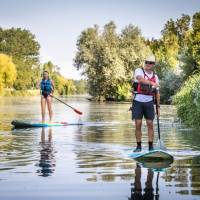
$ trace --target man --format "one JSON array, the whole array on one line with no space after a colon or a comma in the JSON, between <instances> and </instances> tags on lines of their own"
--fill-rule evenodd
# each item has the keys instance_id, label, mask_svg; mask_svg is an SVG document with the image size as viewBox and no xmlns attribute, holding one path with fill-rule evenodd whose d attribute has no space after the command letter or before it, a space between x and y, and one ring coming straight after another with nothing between
<instances>
[{"instance_id":1,"label":"man","mask_svg":"<svg viewBox=\"0 0 200 200\"><path fill-rule=\"evenodd\" d=\"M138 68L135 70L134 77L134 97L132 107L132 120L135 120L135 133L137 144L137 146L134 152L140 152L142 149L141 141L142 135L141 129L142 125L142 121L143 115L146 120L147 127L148 131L148 139L149 151L153 150L153 142L154 136L153 121L155 116L154 107L154 97L156 98L158 106L158 116L160 112L160 97L158 87L159 89L159 82L158 77L153 70L153 68L155 65L155 58L154 56L150 56L145 60L145 64L143 68Z\"/></svg>"}]
</instances>

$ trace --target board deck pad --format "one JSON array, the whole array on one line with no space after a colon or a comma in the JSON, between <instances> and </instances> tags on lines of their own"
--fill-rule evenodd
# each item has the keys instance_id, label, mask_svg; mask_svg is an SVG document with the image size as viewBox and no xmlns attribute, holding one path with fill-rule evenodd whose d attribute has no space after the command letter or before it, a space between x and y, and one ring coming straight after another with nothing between
<instances>
[{"instance_id":1,"label":"board deck pad","mask_svg":"<svg viewBox=\"0 0 200 200\"><path fill-rule=\"evenodd\" d=\"M62 126L77 125L84 125L81 123L74 123L60 122L46 123L32 122L24 121L14 120L10 123L15 127L13 128L29 128L50 127Z\"/></svg>"},{"instance_id":2,"label":"board deck pad","mask_svg":"<svg viewBox=\"0 0 200 200\"><path fill-rule=\"evenodd\" d=\"M129 156L137 161L142 162L152 162L152 161L156 162L165 161L170 160L168 161L173 161L173 156L167 151L165 151L161 149L155 149L157 150L150 151L134 152L130 154L129 155Z\"/></svg>"}]
</instances>

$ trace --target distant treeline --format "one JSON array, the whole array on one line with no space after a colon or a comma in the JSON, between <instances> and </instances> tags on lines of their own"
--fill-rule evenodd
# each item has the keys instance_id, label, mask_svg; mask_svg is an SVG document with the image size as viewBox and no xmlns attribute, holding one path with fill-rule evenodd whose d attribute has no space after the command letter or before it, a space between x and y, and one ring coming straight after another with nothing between
<instances>
[{"instance_id":1,"label":"distant treeline","mask_svg":"<svg viewBox=\"0 0 200 200\"><path fill-rule=\"evenodd\" d=\"M45 69L49 71L51 78L55 81L56 92L62 95L66 95L78 93L87 93L85 80L76 81L69 79L64 78L59 71L59 67L54 64L50 61L42 65L39 60L39 52L40 46L34 35L29 31L24 29L18 28L4 29L0 28L0 95L6 94L6 91L23 91L22 93L27 90L35 89L37 81L41 78L42 71Z\"/></svg>"}]
</instances>

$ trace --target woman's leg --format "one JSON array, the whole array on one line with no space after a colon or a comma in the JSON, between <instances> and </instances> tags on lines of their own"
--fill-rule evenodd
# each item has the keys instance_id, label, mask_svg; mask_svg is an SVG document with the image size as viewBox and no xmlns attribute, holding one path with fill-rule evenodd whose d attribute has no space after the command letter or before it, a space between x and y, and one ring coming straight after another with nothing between
<instances>
[{"instance_id":1,"label":"woman's leg","mask_svg":"<svg viewBox=\"0 0 200 200\"><path fill-rule=\"evenodd\" d=\"M50 123L52 120L53 113L52 108L52 104L51 106L52 102L52 98L53 97L49 96L46 98L48 110L49 111L49 115Z\"/></svg>"},{"instance_id":2,"label":"woman's leg","mask_svg":"<svg viewBox=\"0 0 200 200\"><path fill-rule=\"evenodd\" d=\"M45 123L45 112L46 104L46 100L42 95L41 98L41 107L42 119L42 123Z\"/></svg>"}]
</instances>

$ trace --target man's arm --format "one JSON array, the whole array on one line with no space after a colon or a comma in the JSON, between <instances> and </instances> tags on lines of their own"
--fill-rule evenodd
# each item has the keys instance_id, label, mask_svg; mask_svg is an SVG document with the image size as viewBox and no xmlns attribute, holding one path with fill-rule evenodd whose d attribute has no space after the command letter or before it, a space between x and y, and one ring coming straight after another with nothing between
<instances>
[{"instance_id":1,"label":"man's arm","mask_svg":"<svg viewBox=\"0 0 200 200\"><path fill-rule=\"evenodd\" d=\"M159 90L156 90L155 99L156 97L155 102L156 100L156 104L157 110L156 108L156 113L159 118L160 114L160 95Z\"/></svg>"},{"instance_id":2,"label":"man's arm","mask_svg":"<svg viewBox=\"0 0 200 200\"><path fill-rule=\"evenodd\" d=\"M158 89L156 92L156 100L158 108L160 108L160 93Z\"/></svg>"},{"instance_id":3,"label":"man's arm","mask_svg":"<svg viewBox=\"0 0 200 200\"><path fill-rule=\"evenodd\" d=\"M155 83L151 81L146 79L140 75L139 75L135 78L137 79L139 83L148 84L153 86L157 88L158 86L159 88L159 84L157 83Z\"/></svg>"}]
</instances>

